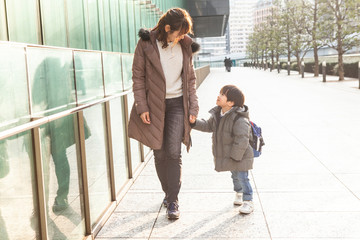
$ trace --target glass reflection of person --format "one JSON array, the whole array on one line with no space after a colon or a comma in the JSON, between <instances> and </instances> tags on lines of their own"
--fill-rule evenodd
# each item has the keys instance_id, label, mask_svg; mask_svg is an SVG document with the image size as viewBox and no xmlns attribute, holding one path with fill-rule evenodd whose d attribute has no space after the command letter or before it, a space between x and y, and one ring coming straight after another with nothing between
<instances>
[{"instance_id":1,"label":"glass reflection of person","mask_svg":"<svg viewBox=\"0 0 360 240\"><path fill-rule=\"evenodd\" d=\"M58 187L57 192L52 209L56 213L62 211L68 207L68 198L70 179L70 167L66 152L66 149L75 143L73 116L67 116L51 122L41 129L41 133L43 148L42 154L45 160L51 157L47 154L51 153L54 164ZM33 87L33 91L39 91L32 94L33 106L35 115L39 112L49 110L49 114L56 113L53 111L57 108L64 111L70 103L74 102L73 91L73 86L67 70L68 68L67 64L62 65L59 59L48 57L40 64L35 73ZM46 199L48 200L48 194L49 176L45 173Z\"/></svg>"},{"instance_id":2,"label":"glass reflection of person","mask_svg":"<svg viewBox=\"0 0 360 240\"><path fill-rule=\"evenodd\" d=\"M0 179L4 178L8 175L9 171L9 167L8 156L6 149L6 141L4 140L0 140ZM6 224L2 216L1 211L1 207L0 210L0 235L1 239L7 240L9 239L8 236L6 228Z\"/></svg>"}]
</instances>

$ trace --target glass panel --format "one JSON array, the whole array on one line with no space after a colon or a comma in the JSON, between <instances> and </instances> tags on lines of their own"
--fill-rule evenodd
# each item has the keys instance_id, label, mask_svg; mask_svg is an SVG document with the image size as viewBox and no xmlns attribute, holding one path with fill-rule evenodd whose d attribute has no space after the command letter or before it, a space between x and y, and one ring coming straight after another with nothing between
<instances>
[{"instance_id":1,"label":"glass panel","mask_svg":"<svg viewBox=\"0 0 360 240\"><path fill-rule=\"evenodd\" d=\"M0 41L8 41L7 34L7 26L5 10L4 0L0 0Z\"/></svg>"},{"instance_id":2,"label":"glass panel","mask_svg":"<svg viewBox=\"0 0 360 240\"><path fill-rule=\"evenodd\" d=\"M140 147L139 143L138 141L131 138L130 139L131 158L132 166L132 168L133 172L134 172L141 162ZM133 93L131 93L127 95L128 105L128 110L129 116L127 117L130 117L130 114L134 101Z\"/></svg>"},{"instance_id":3,"label":"glass panel","mask_svg":"<svg viewBox=\"0 0 360 240\"><path fill-rule=\"evenodd\" d=\"M120 14L121 32L121 40L122 52L124 52L128 53L129 51L129 31L128 26L127 7L127 1L129 0L119 0Z\"/></svg>"},{"instance_id":4,"label":"glass panel","mask_svg":"<svg viewBox=\"0 0 360 240\"><path fill-rule=\"evenodd\" d=\"M35 48L29 47L27 49L29 68L30 86L32 98L32 113L38 116L45 116L69 109L75 106L76 101L75 94L72 54L72 50L64 50L41 48Z\"/></svg>"},{"instance_id":5,"label":"glass panel","mask_svg":"<svg viewBox=\"0 0 360 240\"><path fill-rule=\"evenodd\" d=\"M140 6L141 16L141 27L143 28L147 28L151 27L149 25L147 13L147 9L145 4L141 4Z\"/></svg>"},{"instance_id":6,"label":"glass panel","mask_svg":"<svg viewBox=\"0 0 360 240\"><path fill-rule=\"evenodd\" d=\"M85 49L86 47L85 23L84 18L84 10L83 1L81 0L72 0L70 1L66 1L67 7L67 12L68 22L67 20L69 35L69 47L74 48L78 48Z\"/></svg>"},{"instance_id":7,"label":"glass panel","mask_svg":"<svg viewBox=\"0 0 360 240\"><path fill-rule=\"evenodd\" d=\"M8 19L9 40L11 41L22 42L27 43L40 44L38 37L39 30L37 16L38 18L37 9L37 0L6 0L6 4Z\"/></svg>"},{"instance_id":8,"label":"glass panel","mask_svg":"<svg viewBox=\"0 0 360 240\"><path fill-rule=\"evenodd\" d=\"M134 11L134 1L128 1L127 8L128 6L127 12L128 10L128 20L129 28L128 26L129 36L129 42L130 50L129 48L130 53L133 53L135 49L136 43L136 31Z\"/></svg>"},{"instance_id":9,"label":"glass panel","mask_svg":"<svg viewBox=\"0 0 360 240\"><path fill-rule=\"evenodd\" d=\"M74 51L75 63L75 69L76 83L78 102L81 103L99 98L103 98L104 96L102 74L101 53L95 52L84 52Z\"/></svg>"},{"instance_id":10,"label":"glass panel","mask_svg":"<svg viewBox=\"0 0 360 240\"><path fill-rule=\"evenodd\" d=\"M85 16L86 29L88 40L88 49L95 50L101 50L100 39L99 22L98 9L97 0L84 0L85 12Z\"/></svg>"},{"instance_id":11,"label":"glass panel","mask_svg":"<svg viewBox=\"0 0 360 240\"><path fill-rule=\"evenodd\" d=\"M99 6L99 22L100 30L101 46L101 50L108 51L112 51L111 34L110 12L109 0L99 0L98 4Z\"/></svg>"},{"instance_id":12,"label":"glass panel","mask_svg":"<svg viewBox=\"0 0 360 240\"><path fill-rule=\"evenodd\" d=\"M128 169L126 152L125 133L125 128L123 107L122 102L120 98L113 100L110 103L111 126L112 132L112 138L113 156L114 166L115 182L116 192L119 192L121 188L125 183L128 178Z\"/></svg>"},{"instance_id":13,"label":"glass panel","mask_svg":"<svg viewBox=\"0 0 360 240\"><path fill-rule=\"evenodd\" d=\"M111 21L111 27L112 43L113 51L116 52L121 52L121 48L120 29L120 21L119 16L120 14L119 9L119 5L118 0L110 0L110 5L111 5L110 9Z\"/></svg>"},{"instance_id":14,"label":"glass panel","mask_svg":"<svg viewBox=\"0 0 360 240\"><path fill-rule=\"evenodd\" d=\"M54 0L42 0L41 2L42 21L43 37L44 45L49 45L56 46L67 47L67 38L65 18L64 1Z\"/></svg>"},{"instance_id":15,"label":"glass panel","mask_svg":"<svg viewBox=\"0 0 360 240\"><path fill-rule=\"evenodd\" d=\"M140 2L139 0L135 0L134 3L134 8L135 24L135 43L136 45L137 38L137 34L141 27L142 27L141 24L141 15L140 6Z\"/></svg>"},{"instance_id":16,"label":"glass panel","mask_svg":"<svg viewBox=\"0 0 360 240\"><path fill-rule=\"evenodd\" d=\"M38 223L39 222L36 189L34 162L32 149L31 136L30 132L23 133L0 141L0 233L1 239L34 239L40 237L39 232L40 231Z\"/></svg>"},{"instance_id":17,"label":"glass panel","mask_svg":"<svg viewBox=\"0 0 360 240\"><path fill-rule=\"evenodd\" d=\"M97 105L84 111L84 125L85 133L88 132L85 143L87 170L90 204L91 224L94 224L109 204L111 200L107 158L105 124L104 109L103 105Z\"/></svg>"},{"instance_id":18,"label":"glass panel","mask_svg":"<svg viewBox=\"0 0 360 240\"><path fill-rule=\"evenodd\" d=\"M25 60L25 52L23 47L16 47L0 44L0 53L1 51L0 63L0 131L2 131L22 124L30 121L29 110L29 101L27 89L26 69Z\"/></svg>"},{"instance_id":19,"label":"glass panel","mask_svg":"<svg viewBox=\"0 0 360 240\"><path fill-rule=\"evenodd\" d=\"M133 55L128 54L124 54L123 56L122 54L122 68L123 74L124 90L128 90L132 88L132 69Z\"/></svg>"},{"instance_id":20,"label":"glass panel","mask_svg":"<svg viewBox=\"0 0 360 240\"><path fill-rule=\"evenodd\" d=\"M121 55L119 54L103 53L104 76L105 87L105 91L107 96L123 90L122 79L121 59Z\"/></svg>"},{"instance_id":21,"label":"glass panel","mask_svg":"<svg viewBox=\"0 0 360 240\"><path fill-rule=\"evenodd\" d=\"M45 195L47 210L47 220L49 239L81 239L85 231L84 217L82 211L80 198L79 179L79 166L75 141L74 128L74 122L76 125L76 119L73 114L54 121L41 127L41 146L42 154Z\"/></svg>"}]
</instances>

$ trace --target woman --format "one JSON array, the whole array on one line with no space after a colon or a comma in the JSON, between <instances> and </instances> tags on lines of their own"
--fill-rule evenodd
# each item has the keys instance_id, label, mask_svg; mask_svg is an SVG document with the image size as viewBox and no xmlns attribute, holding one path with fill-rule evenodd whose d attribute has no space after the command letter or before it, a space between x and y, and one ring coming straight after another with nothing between
<instances>
[{"instance_id":1,"label":"woman","mask_svg":"<svg viewBox=\"0 0 360 240\"><path fill-rule=\"evenodd\" d=\"M129 126L129 137L134 138L154 150L154 154L156 169L162 188L165 193L164 204L167 208L167 215L169 219L177 219L180 215L178 207L178 195L181 184L181 141L186 145L188 152L191 144L190 131L190 121L195 121L198 114L198 103L196 93L196 79L192 63L192 54L199 49L199 45L195 43L186 34L192 32L192 21L188 12L180 8L174 8L167 11L159 20L157 25L150 31L142 29L138 32L140 39L135 50L133 65L133 89L135 102L131 112Z\"/></svg>"}]
</instances>

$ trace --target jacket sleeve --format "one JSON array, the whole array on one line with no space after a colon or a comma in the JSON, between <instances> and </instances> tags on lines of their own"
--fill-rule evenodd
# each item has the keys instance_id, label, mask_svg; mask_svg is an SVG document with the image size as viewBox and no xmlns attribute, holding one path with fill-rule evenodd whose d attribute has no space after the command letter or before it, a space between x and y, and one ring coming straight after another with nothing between
<instances>
[{"instance_id":1,"label":"jacket sleeve","mask_svg":"<svg viewBox=\"0 0 360 240\"><path fill-rule=\"evenodd\" d=\"M198 115L199 109L198 102L198 98L196 94L196 78L194 69L193 64L193 60L191 56L190 61L190 69L189 88L189 105L190 103L189 110L189 114L197 117Z\"/></svg>"},{"instance_id":2,"label":"jacket sleeve","mask_svg":"<svg viewBox=\"0 0 360 240\"><path fill-rule=\"evenodd\" d=\"M193 129L205 132L214 132L215 130L214 118L212 115L208 120L200 119L202 120L197 119L194 126L193 125Z\"/></svg>"},{"instance_id":3,"label":"jacket sleeve","mask_svg":"<svg viewBox=\"0 0 360 240\"><path fill-rule=\"evenodd\" d=\"M142 40L139 40L135 50L132 69L133 90L134 94L135 104L137 114L140 114L144 112L149 112L149 109L146 98L146 86L145 82L146 78L145 79L146 74L145 65L145 60Z\"/></svg>"},{"instance_id":4,"label":"jacket sleeve","mask_svg":"<svg viewBox=\"0 0 360 240\"><path fill-rule=\"evenodd\" d=\"M240 118L234 123L233 128L233 135L234 139L230 154L230 158L234 160L238 161L242 160L244 154L248 147L249 143L249 139L251 128L249 121L245 118Z\"/></svg>"}]
</instances>

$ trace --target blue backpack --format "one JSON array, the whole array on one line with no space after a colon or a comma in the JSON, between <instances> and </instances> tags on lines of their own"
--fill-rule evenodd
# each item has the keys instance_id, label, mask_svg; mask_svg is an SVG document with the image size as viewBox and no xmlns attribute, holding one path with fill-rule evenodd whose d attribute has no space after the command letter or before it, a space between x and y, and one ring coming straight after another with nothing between
<instances>
[{"instance_id":1,"label":"blue backpack","mask_svg":"<svg viewBox=\"0 0 360 240\"><path fill-rule=\"evenodd\" d=\"M253 149L254 157L258 157L261 155L262 151L262 146L266 145L265 144L264 140L263 140L261 127L257 126L254 122L250 121L249 121L251 125L251 130L252 140L248 140L250 145ZM234 120L234 124L240 117L240 115L237 115Z\"/></svg>"}]
</instances>

